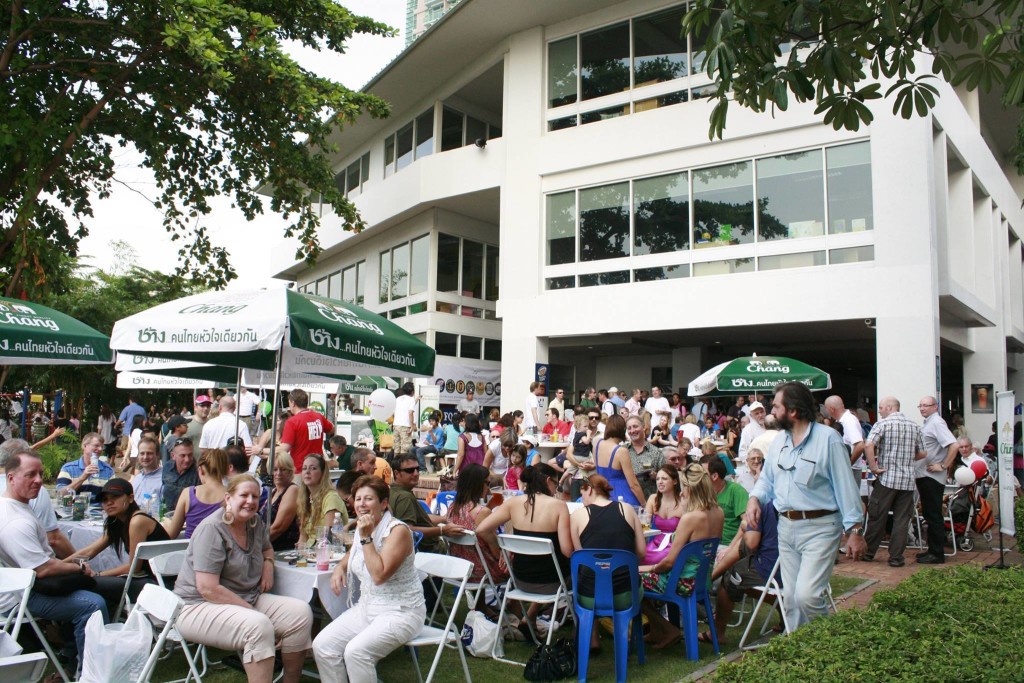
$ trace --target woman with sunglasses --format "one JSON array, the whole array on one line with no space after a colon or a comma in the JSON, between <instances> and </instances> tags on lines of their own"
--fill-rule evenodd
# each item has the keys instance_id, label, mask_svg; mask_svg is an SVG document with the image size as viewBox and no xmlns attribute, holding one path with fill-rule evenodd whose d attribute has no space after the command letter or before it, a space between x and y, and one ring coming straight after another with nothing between
<instances>
[{"instance_id":1,"label":"woman with sunglasses","mask_svg":"<svg viewBox=\"0 0 1024 683\"><path fill-rule=\"evenodd\" d=\"M741 467L737 472L736 478L736 482L745 488L749 493L753 488L761 474L764 462L764 453L759 449L751 447L748 451L745 467Z\"/></svg>"},{"instance_id":2,"label":"woman with sunglasses","mask_svg":"<svg viewBox=\"0 0 1024 683\"><path fill-rule=\"evenodd\" d=\"M346 508L340 496L332 485L325 461L321 456L311 454L304 457L298 494L299 544L303 546L313 545L318 539L318 527L333 527L337 519L347 526L348 520Z\"/></svg>"},{"instance_id":3,"label":"woman with sunglasses","mask_svg":"<svg viewBox=\"0 0 1024 683\"><path fill-rule=\"evenodd\" d=\"M213 513L222 510L226 493L225 480L228 474L229 457L223 449L208 449L200 457L197 464L197 470L201 485L188 487L178 498L172 519L165 524L169 537L175 540L184 531L183 538L191 538L199 524Z\"/></svg>"},{"instance_id":4,"label":"woman with sunglasses","mask_svg":"<svg viewBox=\"0 0 1024 683\"><path fill-rule=\"evenodd\" d=\"M681 495L686 509L677 526L669 552L657 564L639 566L641 584L645 590L658 593L674 590L682 597L692 594L696 573L700 561L696 558L689 559L682 572L677 586L667 586L667 575L672 569L680 552L690 541L721 537L725 515L716 502L716 496L708 474L702 465L693 463L685 467L680 476ZM655 649L662 649L678 641L682 635L681 631L661 616L660 605L646 600L641 609L648 616L650 631L647 637Z\"/></svg>"}]
</instances>

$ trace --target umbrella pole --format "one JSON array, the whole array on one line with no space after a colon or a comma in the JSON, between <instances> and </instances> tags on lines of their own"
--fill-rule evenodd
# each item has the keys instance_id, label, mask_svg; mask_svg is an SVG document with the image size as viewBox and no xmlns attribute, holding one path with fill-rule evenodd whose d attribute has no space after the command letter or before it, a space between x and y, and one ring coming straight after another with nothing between
<instances>
[{"instance_id":1,"label":"umbrella pole","mask_svg":"<svg viewBox=\"0 0 1024 683\"><path fill-rule=\"evenodd\" d=\"M270 451L267 468L272 477L276 452L276 443L278 422L277 417L279 409L280 391L283 360L283 356L284 338L283 337L278 351L277 364L275 375L274 395L272 404L271 427ZM266 521L268 530L272 522L272 506L268 503L266 507L267 520Z\"/></svg>"},{"instance_id":2,"label":"umbrella pole","mask_svg":"<svg viewBox=\"0 0 1024 683\"><path fill-rule=\"evenodd\" d=\"M236 418L235 431L235 439L239 438L240 408L239 401L242 373L242 368L237 368L236 393L235 397L236 402L235 411Z\"/></svg>"}]
</instances>

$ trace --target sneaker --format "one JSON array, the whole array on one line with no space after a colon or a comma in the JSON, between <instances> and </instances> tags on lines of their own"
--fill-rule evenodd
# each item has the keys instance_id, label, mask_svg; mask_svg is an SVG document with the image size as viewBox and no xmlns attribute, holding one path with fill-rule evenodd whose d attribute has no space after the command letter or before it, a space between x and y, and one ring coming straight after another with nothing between
<instances>
[{"instance_id":1,"label":"sneaker","mask_svg":"<svg viewBox=\"0 0 1024 683\"><path fill-rule=\"evenodd\" d=\"M917 556L916 561L922 564L944 564L945 560L944 556L939 556L933 555L929 553L924 553Z\"/></svg>"},{"instance_id":2,"label":"sneaker","mask_svg":"<svg viewBox=\"0 0 1024 683\"><path fill-rule=\"evenodd\" d=\"M874 560L874 555L869 554L865 553L860 557L860 561L865 562L873 562Z\"/></svg>"}]
</instances>

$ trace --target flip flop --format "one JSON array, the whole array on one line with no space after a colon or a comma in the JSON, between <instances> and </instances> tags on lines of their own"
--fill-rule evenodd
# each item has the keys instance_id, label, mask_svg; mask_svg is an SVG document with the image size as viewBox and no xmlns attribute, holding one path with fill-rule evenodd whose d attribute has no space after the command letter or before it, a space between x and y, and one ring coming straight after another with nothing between
<instances>
[{"instance_id":1,"label":"flip flop","mask_svg":"<svg viewBox=\"0 0 1024 683\"><path fill-rule=\"evenodd\" d=\"M697 639L699 643L714 644L711 636L710 631L704 631L699 634Z\"/></svg>"}]
</instances>

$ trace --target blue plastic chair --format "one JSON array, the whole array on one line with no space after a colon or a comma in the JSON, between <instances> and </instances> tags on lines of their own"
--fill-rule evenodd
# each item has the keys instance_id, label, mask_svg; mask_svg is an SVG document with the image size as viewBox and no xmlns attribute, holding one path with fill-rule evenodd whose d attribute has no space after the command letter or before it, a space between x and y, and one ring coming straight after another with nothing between
<instances>
[{"instance_id":1,"label":"blue plastic chair","mask_svg":"<svg viewBox=\"0 0 1024 683\"><path fill-rule=\"evenodd\" d=\"M412 532L413 536L414 544L414 551L418 550L418 547L424 536L425 535L421 532L413 530Z\"/></svg>"},{"instance_id":2,"label":"blue plastic chair","mask_svg":"<svg viewBox=\"0 0 1024 683\"><path fill-rule=\"evenodd\" d=\"M610 616L613 624L616 683L626 682L627 664L630 641L630 625L632 621L632 640L635 645L639 664L645 664L645 655L641 617L641 591L638 572L638 558L635 553L618 549L583 549L575 551L571 557L571 573L573 585L577 587L574 598L577 621L578 680L582 683L586 681L589 661L591 636L596 616ZM613 573L620 568L624 568L629 572L632 597L630 607L624 610L614 610ZM583 607L579 601L580 569L585 567L593 571L595 576L594 607L590 609Z\"/></svg>"},{"instance_id":3,"label":"blue plastic chair","mask_svg":"<svg viewBox=\"0 0 1024 683\"><path fill-rule=\"evenodd\" d=\"M715 654L720 654L711 596L711 575L720 539L715 537L688 542L680 552L668 576L665 593L656 593L644 590L644 597L677 605L682 615L686 656L692 661L698 661L698 636L697 607L698 603L704 605L710 629L710 633ZM687 562L694 558L699 559L699 566L695 577L693 593L686 597L682 597L677 594L676 589L680 575Z\"/></svg>"},{"instance_id":4,"label":"blue plastic chair","mask_svg":"<svg viewBox=\"0 0 1024 683\"><path fill-rule=\"evenodd\" d=\"M419 504L428 515L432 514L430 508L427 503L423 500L421 499L416 499Z\"/></svg>"},{"instance_id":5,"label":"blue plastic chair","mask_svg":"<svg viewBox=\"0 0 1024 683\"><path fill-rule=\"evenodd\" d=\"M437 493L432 504L435 509L431 513L439 515L446 516L449 509L456 496L456 491L442 491Z\"/></svg>"}]
</instances>

